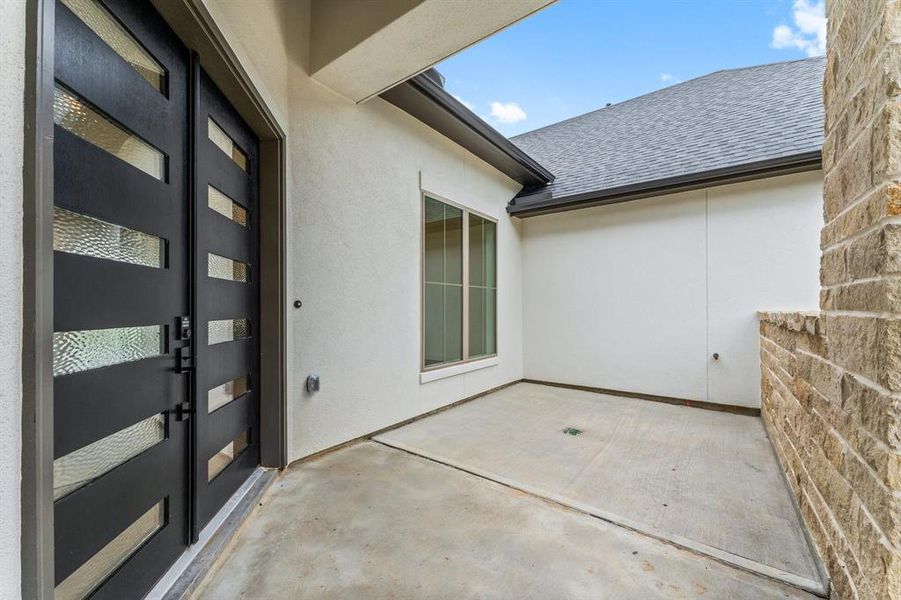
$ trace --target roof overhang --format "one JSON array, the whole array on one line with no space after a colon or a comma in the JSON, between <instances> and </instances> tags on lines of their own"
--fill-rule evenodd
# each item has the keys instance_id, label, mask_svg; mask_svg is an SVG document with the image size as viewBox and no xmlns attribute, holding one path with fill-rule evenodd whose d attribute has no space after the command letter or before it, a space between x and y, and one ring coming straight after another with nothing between
<instances>
[{"instance_id":1,"label":"roof overhang","mask_svg":"<svg viewBox=\"0 0 901 600\"><path fill-rule=\"evenodd\" d=\"M624 202L662 195L807 171L816 170L822 168L821 151L816 151L782 157L702 172L681 175L669 178L637 183L624 186L560 197L554 197L551 189L537 190L524 190L508 204L507 210L510 215L521 217L529 217L602 205Z\"/></svg>"},{"instance_id":2,"label":"roof overhang","mask_svg":"<svg viewBox=\"0 0 901 600\"><path fill-rule=\"evenodd\" d=\"M313 0L310 4L309 72L312 78L357 103L377 95L433 65L551 4L554 0L397 0ZM253 2L245 2L248 18L253 18Z\"/></svg>"},{"instance_id":3,"label":"roof overhang","mask_svg":"<svg viewBox=\"0 0 901 600\"><path fill-rule=\"evenodd\" d=\"M522 185L526 190L542 187L553 181L553 175L509 140L486 123L456 99L439 84L426 74L421 74L379 95L384 99L455 142Z\"/></svg>"}]
</instances>

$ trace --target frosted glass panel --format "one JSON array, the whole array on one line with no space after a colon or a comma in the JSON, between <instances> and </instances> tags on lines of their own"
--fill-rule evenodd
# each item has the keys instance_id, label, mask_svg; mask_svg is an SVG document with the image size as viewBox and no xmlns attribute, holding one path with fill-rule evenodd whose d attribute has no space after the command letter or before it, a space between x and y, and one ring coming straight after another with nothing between
<instances>
[{"instance_id":1,"label":"frosted glass panel","mask_svg":"<svg viewBox=\"0 0 901 600\"><path fill-rule=\"evenodd\" d=\"M62 0L63 4L67 7L124 60L134 68L136 72L158 91L165 93L166 71L122 26L97 0Z\"/></svg>"},{"instance_id":2,"label":"frosted glass panel","mask_svg":"<svg viewBox=\"0 0 901 600\"><path fill-rule=\"evenodd\" d=\"M228 319L224 320L209 321L208 326L208 344L210 345L250 337L250 329L248 319Z\"/></svg>"},{"instance_id":3,"label":"frosted glass panel","mask_svg":"<svg viewBox=\"0 0 901 600\"><path fill-rule=\"evenodd\" d=\"M54 377L162 355L163 327L158 325L149 326L58 332L53 333L53 367Z\"/></svg>"},{"instance_id":4,"label":"frosted glass panel","mask_svg":"<svg viewBox=\"0 0 901 600\"><path fill-rule=\"evenodd\" d=\"M55 588L54 600L80 600L88 596L110 575L129 558L147 541L165 525L165 503L161 500L105 546Z\"/></svg>"},{"instance_id":5,"label":"frosted glass panel","mask_svg":"<svg viewBox=\"0 0 901 600\"><path fill-rule=\"evenodd\" d=\"M249 266L245 263L211 253L208 253L208 275L211 277L233 281L244 282L248 281Z\"/></svg>"},{"instance_id":6,"label":"frosted glass panel","mask_svg":"<svg viewBox=\"0 0 901 600\"><path fill-rule=\"evenodd\" d=\"M66 89L56 86L54 97L54 123L75 135L115 156L159 180L165 180L166 160L163 154L139 138L109 120Z\"/></svg>"},{"instance_id":7,"label":"frosted glass panel","mask_svg":"<svg viewBox=\"0 0 901 600\"><path fill-rule=\"evenodd\" d=\"M221 127L210 118L208 121L208 138L238 165L244 171L248 171L248 160L247 156Z\"/></svg>"},{"instance_id":8,"label":"frosted glass panel","mask_svg":"<svg viewBox=\"0 0 901 600\"><path fill-rule=\"evenodd\" d=\"M249 432L245 431L232 441L228 443L225 447L208 460L208 481L211 481L229 465L242 451L246 449L249 443Z\"/></svg>"},{"instance_id":9,"label":"frosted glass panel","mask_svg":"<svg viewBox=\"0 0 901 600\"><path fill-rule=\"evenodd\" d=\"M158 414L137 423L54 460L54 501L82 487L163 440L165 436L165 422L162 414Z\"/></svg>"},{"instance_id":10,"label":"frosted glass panel","mask_svg":"<svg viewBox=\"0 0 901 600\"><path fill-rule=\"evenodd\" d=\"M158 268L163 264L162 252L164 242L158 237L63 209L59 207L54 207L54 250L69 253Z\"/></svg>"},{"instance_id":11,"label":"frosted glass panel","mask_svg":"<svg viewBox=\"0 0 901 600\"><path fill-rule=\"evenodd\" d=\"M208 412L211 413L221 407L246 393L249 389L249 376L246 375L227 382L208 391Z\"/></svg>"},{"instance_id":12,"label":"frosted glass panel","mask_svg":"<svg viewBox=\"0 0 901 600\"><path fill-rule=\"evenodd\" d=\"M208 186L208 206L215 211L241 225L246 227L247 221L247 210L219 190L212 186Z\"/></svg>"}]
</instances>

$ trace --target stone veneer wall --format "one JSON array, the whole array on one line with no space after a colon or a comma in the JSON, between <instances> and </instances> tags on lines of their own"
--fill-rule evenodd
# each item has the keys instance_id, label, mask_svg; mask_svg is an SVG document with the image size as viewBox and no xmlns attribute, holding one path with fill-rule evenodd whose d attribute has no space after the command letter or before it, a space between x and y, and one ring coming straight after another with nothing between
<instances>
[{"instance_id":1,"label":"stone veneer wall","mask_svg":"<svg viewBox=\"0 0 901 600\"><path fill-rule=\"evenodd\" d=\"M761 313L762 417L806 523L831 578L834 598L901 598L901 556L897 547L899 528L898 498L890 491L899 489L899 460L895 449L899 448L898 401L880 397L881 392L828 360L828 341L823 331L826 321L819 313ZM894 403L890 411L885 403Z\"/></svg>"},{"instance_id":2,"label":"stone veneer wall","mask_svg":"<svg viewBox=\"0 0 901 600\"><path fill-rule=\"evenodd\" d=\"M820 313L761 313L762 417L833 584L833 598L901 599L901 0L827 0L828 58L825 80L826 138L823 150L825 223L821 237L821 298Z\"/></svg>"}]
</instances>

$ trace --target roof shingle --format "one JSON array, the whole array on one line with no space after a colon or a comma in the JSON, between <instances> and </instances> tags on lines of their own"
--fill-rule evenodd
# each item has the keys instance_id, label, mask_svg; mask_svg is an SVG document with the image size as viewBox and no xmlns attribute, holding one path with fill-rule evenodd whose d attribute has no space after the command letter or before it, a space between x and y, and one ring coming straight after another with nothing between
<instances>
[{"instance_id":1,"label":"roof shingle","mask_svg":"<svg viewBox=\"0 0 901 600\"><path fill-rule=\"evenodd\" d=\"M513 142L556 175L555 181L547 188L555 202L572 196L819 151L823 142L823 112L822 89L825 58L814 58L715 72L511 138Z\"/></svg>"}]
</instances>

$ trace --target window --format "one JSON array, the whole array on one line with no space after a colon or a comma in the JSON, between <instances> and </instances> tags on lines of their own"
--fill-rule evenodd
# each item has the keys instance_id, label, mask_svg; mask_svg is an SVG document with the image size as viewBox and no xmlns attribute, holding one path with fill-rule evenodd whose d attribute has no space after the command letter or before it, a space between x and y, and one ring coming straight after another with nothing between
<instances>
[{"instance_id":1,"label":"window","mask_svg":"<svg viewBox=\"0 0 901 600\"><path fill-rule=\"evenodd\" d=\"M423 370L496 354L496 222L428 196L423 197Z\"/></svg>"}]
</instances>

